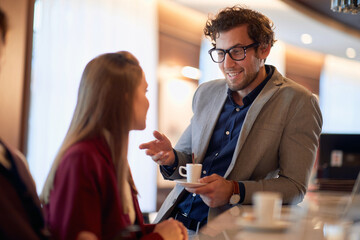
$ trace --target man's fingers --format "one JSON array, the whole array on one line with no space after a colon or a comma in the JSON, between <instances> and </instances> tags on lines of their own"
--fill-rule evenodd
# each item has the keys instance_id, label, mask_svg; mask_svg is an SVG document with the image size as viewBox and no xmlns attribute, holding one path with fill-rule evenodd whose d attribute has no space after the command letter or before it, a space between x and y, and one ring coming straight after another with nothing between
<instances>
[{"instance_id":1,"label":"man's fingers","mask_svg":"<svg viewBox=\"0 0 360 240\"><path fill-rule=\"evenodd\" d=\"M164 155L164 152L160 152L152 156L150 157L155 161L161 160Z\"/></svg>"},{"instance_id":2,"label":"man's fingers","mask_svg":"<svg viewBox=\"0 0 360 240\"><path fill-rule=\"evenodd\" d=\"M185 189L189 192L201 195L207 194L207 193L211 192L211 190L207 188L204 185L203 187L191 188L186 187Z\"/></svg>"},{"instance_id":3,"label":"man's fingers","mask_svg":"<svg viewBox=\"0 0 360 240\"><path fill-rule=\"evenodd\" d=\"M159 132L155 130L153 133L153 135L156 139L161 140L163 140L163 136L164 138L163 134L162 134Z\"/></svg>"},{"instance_id":4,"label":"man's fingers","mask_svg":"<svg viewBox=\"0 0 360 240\"><path fill-rule=\"evenodd\" d=\"M146 149L150 148L151 145L153 141L145 143L139 145L139 149Z\"/></svg>"},{"instance_id":5,"label":"man's fingers","mask_svg":"<svg viewBox=\"0 0 360 240\"><path fill-rule=\"evenodd\" d=\"M156 155L158 152L148 149L145 151L145 154L151 157L154 155Z\"/></svg>"},{"instance_id":6,"label":"man's fingers","mask_svg":"<svg viewBox=\"0 0 360 240\"><path fill-rule=\"evenodd\" d=\"M159 143L160 143L159 141L163 140L163 135L160 133L156 131L154 131L154 137L157 139L146 143L143 143L139 145L139 149L148 149L154 147Z\"/></svg>"},{"instance_id":7,"label":"man's fingers","mask_svg":"<svg viewBox=\"0 0 360 240\"><path fill-rule=\"evenodd\" d=\"M200 179L199 178L199 182L204 183L208 183L218 180L220 176L216 174L212 174L212 175L204 177Z\"/></svg>"}]
</instances>

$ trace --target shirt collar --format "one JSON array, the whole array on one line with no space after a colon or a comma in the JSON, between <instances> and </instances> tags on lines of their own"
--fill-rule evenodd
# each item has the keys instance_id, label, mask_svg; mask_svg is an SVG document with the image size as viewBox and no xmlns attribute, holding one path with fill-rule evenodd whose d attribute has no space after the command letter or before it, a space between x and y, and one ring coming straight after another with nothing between
<instances>
[{"instance_id":1,"label":"shirt collar","mask_svg":"<svg viewBox=\"0 0 360 240\"><path fill-rule=\"evenodd\" d=\"M274 71L274 67L270 65L265 65L265 69L267 74L267 77L252 91L246 96L243 99L243 103L244 103L243 107L245 107L251 104L256 98L260 93L261 91L272 76ZM233 99L232 94L233 91L228 88L227 94L231 102L234 106L238 106Z\"/></svg>"}]
</instances>

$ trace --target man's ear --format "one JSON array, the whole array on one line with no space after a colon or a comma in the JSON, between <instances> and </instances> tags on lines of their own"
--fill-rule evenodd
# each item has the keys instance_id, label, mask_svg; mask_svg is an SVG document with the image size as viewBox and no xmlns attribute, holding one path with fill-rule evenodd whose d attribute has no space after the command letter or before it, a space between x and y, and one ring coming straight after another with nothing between
<instances>
[{"instance_id":1,"label":"man's ear","mask_svg":"<svg viewBox=\"0 0 360 240\"><path fill-rule=\"evenodd\" d=\"M268 56L270 52L271 48L271 44L261 44L258 49L259 51L259 57L262 59L266 59Z\"/></svg>"}]
</instances>

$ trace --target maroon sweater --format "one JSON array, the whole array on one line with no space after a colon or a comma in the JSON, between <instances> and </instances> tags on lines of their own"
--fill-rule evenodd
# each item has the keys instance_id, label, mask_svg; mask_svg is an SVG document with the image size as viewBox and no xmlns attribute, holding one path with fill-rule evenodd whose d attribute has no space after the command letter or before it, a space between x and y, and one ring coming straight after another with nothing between
<instances>
[{"instance_id":1,"label":"maroon sweater","mask_svg":"<svg viewBox=\"0 0 360 240\"><path fill-rule=\"evenodd\" d=\"M112 240L124 233L131 224L128 214L123 214L121 198L118 193L117 186L117 182L114 165L111 158L110 150L104 138L93 138L76 143L67 150L57 170L54 181L54 187L50 194L50 201L45 207L45 215L46 221L53 235L54 239L69 240L75 239L80 231L89 231L93 233L101 240ZM136 223L140 228L138 234L142 235L141 239L162 239L158 233L151 233L156 225L148 224L144 224L143 219L136 196L133 193L133 201L136 214ZM132 233L125 239L138 239L138 235Z\"/></svg>"}]
</instances>

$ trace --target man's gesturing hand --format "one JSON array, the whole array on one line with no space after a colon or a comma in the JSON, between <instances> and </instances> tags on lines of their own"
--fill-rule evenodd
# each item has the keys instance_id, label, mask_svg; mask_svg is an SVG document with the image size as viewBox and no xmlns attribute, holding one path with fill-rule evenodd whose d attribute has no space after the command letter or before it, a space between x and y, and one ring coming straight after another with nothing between
<instances>
[{"instance_id":1,"label":"man's gesturing hand","mask_svg":"<svg viewBox=\"0 0 360 240\"><path fill-rule=\"evenodd\" d=\"M155 140L145 143L142 144L138 147L141 149L146 149L145 153L153 159L157 164L162 165L171 165L173 164L175 160L175 156L170 140L163 134L157 131L153 131L153 135L155 138Z\"/></svg>"}]
</instances>

